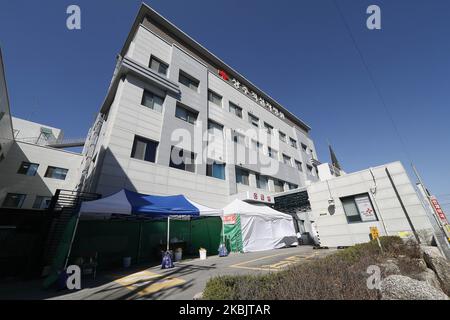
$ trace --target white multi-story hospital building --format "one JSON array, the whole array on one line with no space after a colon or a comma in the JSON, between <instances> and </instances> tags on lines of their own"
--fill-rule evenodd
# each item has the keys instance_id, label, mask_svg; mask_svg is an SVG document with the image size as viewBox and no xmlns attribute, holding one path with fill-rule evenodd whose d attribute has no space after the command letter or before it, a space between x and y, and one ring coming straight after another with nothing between
<instances>
[{"instance_id":1,"label":"white multi-story hospital building","mask_svg":"<svg viewBox=\"0 0 450 320\"><path fill-rule=\"evenodd\" d=\"M95 192L106 196L124 188L143 193L163 195L183 194L195 201L215 207L225 206L233 198L240 197L266 202L273 202L273 194L304 186L317 179L317 159L314 144L309 135L310 127L244 77L152 9L143 3L120 53L111 83L96 122L91 129L84 149L85 157L82 163L81 186L84 191Z\"/></svg>"}]
</instances>

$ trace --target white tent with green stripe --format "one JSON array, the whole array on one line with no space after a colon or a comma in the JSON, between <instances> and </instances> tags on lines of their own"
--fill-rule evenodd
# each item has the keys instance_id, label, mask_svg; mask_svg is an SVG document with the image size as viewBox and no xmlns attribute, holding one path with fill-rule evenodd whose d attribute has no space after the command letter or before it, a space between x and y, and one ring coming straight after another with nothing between
<instances>
[{"instance_id":1,"label":"white tent with green stripe","mask_svg":"<svg viewBox=\"0 0 450 320\"><path fill-rule=\"evenodd\" d=\"M233 252L253 252L269 250L298 245L294 224L292 216L282 213L264 205L255 205L236 199L223 209L224 232L228 248Z\"/></svg>"}]
</instances>

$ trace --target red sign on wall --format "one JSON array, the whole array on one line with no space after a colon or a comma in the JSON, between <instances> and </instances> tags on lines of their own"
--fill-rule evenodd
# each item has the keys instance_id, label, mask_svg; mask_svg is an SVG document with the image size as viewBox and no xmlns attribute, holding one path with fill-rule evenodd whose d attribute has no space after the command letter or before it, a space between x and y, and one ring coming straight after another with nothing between
<instances>
[{"instance_id":1,"label":"red sign on wall","mask_svg":"<svg viewBox=\"0 0 450 320\"><path fill-rule=\"evenodd\" d=\"M430 198L433 207L435 211L443 223L444 225L448 225L448 221L444 212L438 201L435 197L431 197L431 200Z\"/></svg>"}]
</instances>

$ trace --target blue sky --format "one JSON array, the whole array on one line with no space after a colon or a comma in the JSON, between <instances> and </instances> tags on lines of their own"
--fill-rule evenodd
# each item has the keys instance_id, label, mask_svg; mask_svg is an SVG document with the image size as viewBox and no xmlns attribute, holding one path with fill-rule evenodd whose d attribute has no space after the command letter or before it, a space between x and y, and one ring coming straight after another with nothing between
<instances>
[{"instance_id":1,"label":"blue sky","mask_svg":"<svg viewBox=\"0 0 450 320\"><path fill-rule=\"evenodd\" d=\"M379 88L402 139L402 144L378 96L332 0L289 1L285 0L250 1L224 0L156 0L146 2L309 124L313 127L312 135L321 161L328 161L327 138L331 142L344 169L349 172L398 160L408 168L411 161L415 162L432 192L440 196L441 203L450 203L450 129L448 125L450 94L450 2L445 0L415 1L368 1L337 0ZM128 0L90 1L80 0L2 1L0 5L0 44L3 49L13 115L62 128L67 137L84 137L105 96L113 72L115 57L127 36L141 1ZM82 12L82 31L66 30L66 7L71 4L80 5ZM366 28L366 8L372 4L380 5L382 13L382 30L371 31Z\"/></svg>"}]
</instances>

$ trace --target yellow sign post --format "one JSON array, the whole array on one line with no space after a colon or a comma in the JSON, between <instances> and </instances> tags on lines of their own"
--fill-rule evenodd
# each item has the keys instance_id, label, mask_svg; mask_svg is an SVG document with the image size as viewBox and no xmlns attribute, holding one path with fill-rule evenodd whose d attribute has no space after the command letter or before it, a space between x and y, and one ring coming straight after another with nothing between
<instances>
[{"instance_id":1,"label":"yellow sign post","mask_svg":"<svg viewBox=\"0 0 450 320\"><path fill-rule=\"evenodd\" d=\"M372 238L372 240L378 239L379 237L379 231L377 227L370 227L370 231Z\"/></svg>"}]
</instances>

